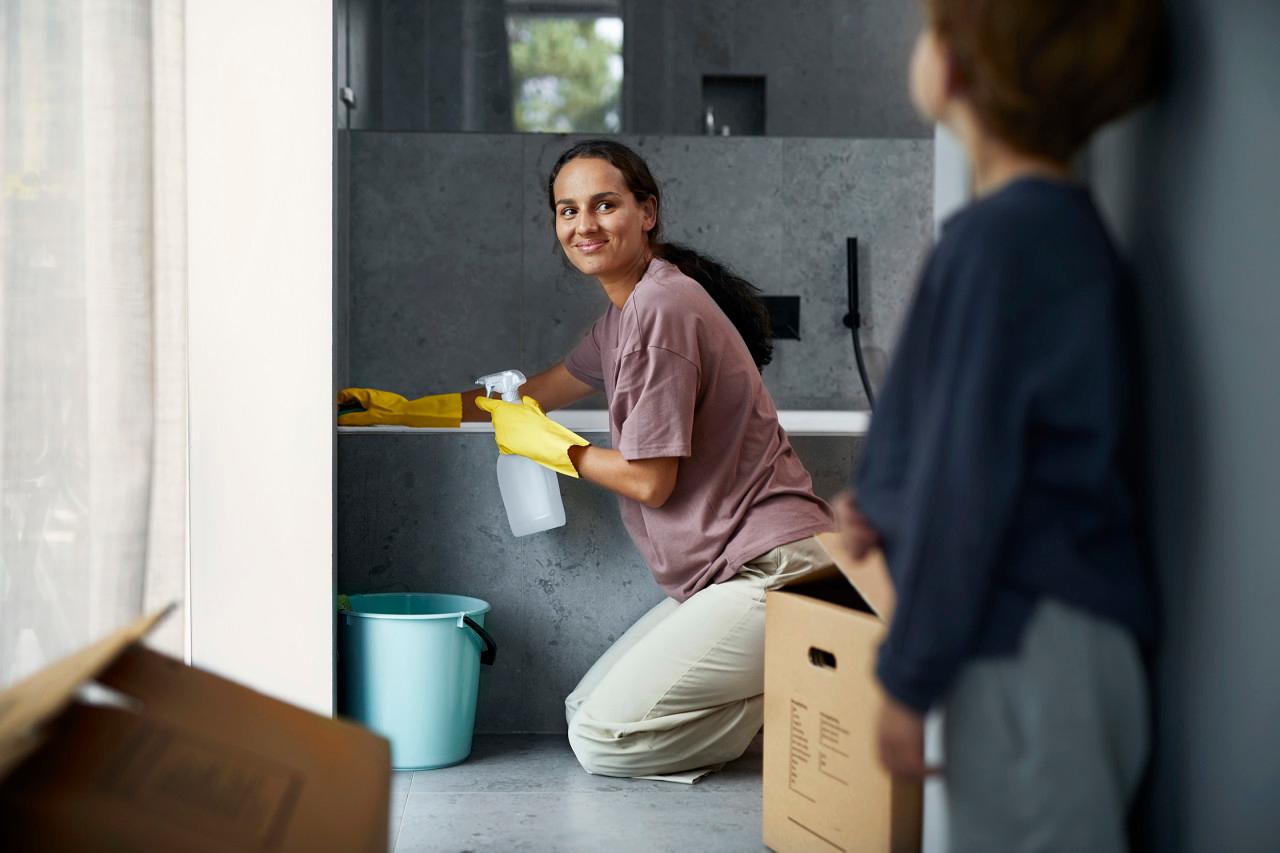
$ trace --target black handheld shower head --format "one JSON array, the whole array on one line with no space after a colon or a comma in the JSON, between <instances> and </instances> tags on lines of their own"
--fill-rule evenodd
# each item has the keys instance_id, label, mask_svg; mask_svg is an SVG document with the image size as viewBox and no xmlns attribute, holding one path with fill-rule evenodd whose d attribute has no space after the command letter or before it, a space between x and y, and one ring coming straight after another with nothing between
<instances>
[{"instance_id":1,"label":"black handheld shower head","mask_svg":"<svg viewBox=\"0 0 1280 853\"><path fill-rule=\"evenodd\" d=\"M858 241L856 237L850 237L846 239L847 261L847 298L848 312L843 319L843 323L847 328L854 329L860 328L861 322L859 307L858 266Z\"/></svg>"},{"instance_id":2,"label":"black handheld shower head","mask_svg":"<svg viewBox=\"0 0 1280 853\"><path fill-rule=\"evenodd\" d=\"M847 290L848 312L843 319L843 324L850 329L856 363L869 408L874 409L875 402L874 394L867 371L860 341L859 332L861 325L861 318L859 306L858 238L850 237L846 239L847 262Z\"/></svg>"}]
</instances>

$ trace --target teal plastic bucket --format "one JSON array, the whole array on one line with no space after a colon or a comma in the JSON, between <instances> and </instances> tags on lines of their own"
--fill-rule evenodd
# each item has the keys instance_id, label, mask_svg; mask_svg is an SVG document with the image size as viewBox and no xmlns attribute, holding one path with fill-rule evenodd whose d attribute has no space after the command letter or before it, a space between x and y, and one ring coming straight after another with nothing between
<instances>
[{"instance_id":1,"label":"teal plastic bucket","mask_svg":"<svg viewBox=\"0 0 1280 853\"><path fill-rule=\"evenodd\" d=\"M339 712L390 739L394 769L433 769L462 762L471 752L480 666L494 663L497 646L482 625L490 604L480 599L455 595L408 593L347 595L351 609L338 612Z\"/></svg>"}]
</instances>

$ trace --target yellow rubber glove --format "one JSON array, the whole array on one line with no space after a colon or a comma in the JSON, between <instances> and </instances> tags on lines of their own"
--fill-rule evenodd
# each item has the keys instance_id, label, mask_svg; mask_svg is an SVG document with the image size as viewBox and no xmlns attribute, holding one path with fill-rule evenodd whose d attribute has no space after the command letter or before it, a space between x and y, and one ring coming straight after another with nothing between
<instances>
[{"instance_id":1,"label":"yellow rubber glove","mask_svg":"<svg viewBox=\"0 0 1280 853\"><path fill-rule=\"evenodd\" d=\"M428 396L410 400L392 392L366 388L347 388L340 391L337 397L338 408L349 408L356 404L365 410L338 414L338 424L344 426L364 426L380 424L390 424L417 427L433 427L456 428L461 424L462 410L461 395L457 393Z\"/></svg>"},{"instance_id":2,"label":"yellow rubber glove","mask_svg":"<svg viewBox=\"0 0 1280 853\"><path fill-rule=\"evenodd\" d=\"M524 456L558 473L575 478L580 476L567 455L570 446L587 446L589 442L569 429L547 417L536 400L525 395L520 404L482 397L475 400L477 406L491 414L496 440L501 453Z\"/></svg>"}]
</instances>

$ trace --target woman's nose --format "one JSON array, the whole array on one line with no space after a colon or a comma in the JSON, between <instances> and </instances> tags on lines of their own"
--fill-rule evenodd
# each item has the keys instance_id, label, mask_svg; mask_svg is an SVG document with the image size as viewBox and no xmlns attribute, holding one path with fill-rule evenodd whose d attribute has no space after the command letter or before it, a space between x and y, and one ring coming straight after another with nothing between
<instances>
[{"instance_id":1,"label":"woman's nose","mask_svg":"<svg viewBox=\"0 0 1280 853\"><path fill-rule=\"evenodd\" d=\"M597 219L590 213L584 212L579 214L577 223L579 232L584 233L589 233L597 229L598 223Z\"/></svg>"}]
</instances>

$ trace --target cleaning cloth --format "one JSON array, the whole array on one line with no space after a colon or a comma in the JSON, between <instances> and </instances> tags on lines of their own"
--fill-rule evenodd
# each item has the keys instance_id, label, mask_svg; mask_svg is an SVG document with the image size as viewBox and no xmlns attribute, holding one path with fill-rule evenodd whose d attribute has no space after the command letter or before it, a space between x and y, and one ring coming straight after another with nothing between
<instances>
[{"instance_id":1,"label":"cleaning cloth","mask_svg":"<svg viewBox=\"0 0 1280 853\"><path fill-rule=\"evenodd\" d=\"M345 388L337 395L338 413L338 424L342 426L365 426L383 424L417 427L456 428L460 426L462 414L461 394L457 393L427 396L411 400L392 392L368 388Z\"/></svg>"}]
</instances>

